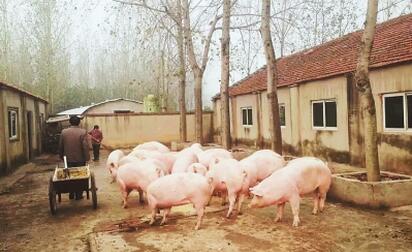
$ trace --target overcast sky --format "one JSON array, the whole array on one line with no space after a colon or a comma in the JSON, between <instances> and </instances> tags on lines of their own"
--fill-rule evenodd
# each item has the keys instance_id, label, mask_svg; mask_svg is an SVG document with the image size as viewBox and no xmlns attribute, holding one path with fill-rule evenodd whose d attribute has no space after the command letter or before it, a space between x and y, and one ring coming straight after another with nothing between
<instances>
[{"instance_id":1,"label":"overcast sky","mask_svg":"<svg viewBox=\"0 0 412 252\"><path fill-rule=\"evenodd\" d=\"M72 30L69 40L72 47L81 46L82 43L97 43L92 41L96 41L96 37L101 45L91 45L91 48L98 48L109 42L111 21L114 15L111 6L119 5L111 0L90 0L86 1L82 0L72 0L73 10L74 10L71 19L73 23ZM207 70L204 76L204 89L203 93L205 102L210 101L210 98L219 91L220 69L220 61L219 56L215 57L211 59L207 67ZM241 72L233 69L231 71L231 84L245 77ZM254 65L254 71L265 64L265 61L262 49ZM239 38L239 34L235 31L231 33L231 42L235 44ZM359 10L364 14L366 7L366 1L359 1ZM220 31L217 31L214 36L214 40L217 46L219 46ZM362 25L363 17L361 17L357 22L360 28ZM405 5L412 5L412 0L403 1ZM93 50L89 53L93 55Z\"/></svg>"}]
</instances>

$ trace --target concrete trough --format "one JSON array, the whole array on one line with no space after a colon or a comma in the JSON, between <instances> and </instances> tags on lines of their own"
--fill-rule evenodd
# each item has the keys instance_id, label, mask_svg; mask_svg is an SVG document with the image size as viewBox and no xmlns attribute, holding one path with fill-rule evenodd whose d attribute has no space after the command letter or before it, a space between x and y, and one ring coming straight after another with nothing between
<instances>
[{"instance_id":1,"label":"concrete trough","mask_svg":"<svg viewBox=\"0 0 412 252\"><path fill-rule=\"evenodd\" d=\"M336 200L370 208L389 208L407 205L412 205L412 176L382 171L381 170L381 175L388 177L393 177L397 179L377 182L372 182L360 181L353 177L365 175L365 172L358 172L334 174L332 180L332 184L327 196Z\"/></svg>"}]
</instances>

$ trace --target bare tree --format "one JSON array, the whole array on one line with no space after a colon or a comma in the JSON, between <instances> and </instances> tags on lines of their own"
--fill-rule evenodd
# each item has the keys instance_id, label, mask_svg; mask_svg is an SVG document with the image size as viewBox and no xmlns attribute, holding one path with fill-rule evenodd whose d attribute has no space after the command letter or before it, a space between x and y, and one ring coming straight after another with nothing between
<instances>
[{"instance_id":1,"label":"bare tree","mask_svg":"<svg viewBox=\"0 0 412 252\"><path fill-rule=\"evenodd\" d=\"M262 11L261 32L262 40L265 52L266 61L267 83L267 93L269 109L269 127L271 138L271 149L282 155L282 140L280 124L279 113L279 108L277 94L277 84L276 61L275 54L271 36L270 27L270 12L271 0L262 0Z\"/></svg>"},{"instance_id":2,"label":"bare tree","mask_svg":"<svg viewBox=\"0 0 412 252\"><path fill-rule=\"evenodd\" d=\"M201 144L203 143L203 134L202 101L202 87L203 75L206 68L209 57L209 53L210 45L212 38L214 32L216 28L216 24L221 17L222 16L216 15L211 23L207 37L204 40L203 54L202 55L201 64L199 64L197 60L192 36L193 36L190 19L190 13L189 4L188 0L182 0L183 19L184 29L184 33L185 41L188 52L188 59L193 73L195 84L195 141Z\"/></svg>"},{"instance_id":3,"label":"bare tree","mask_svg":"<svg viewBox=\"0 0 412 252\"><path fill-rule=\"evenodd\" d=\"M222 126L222 144L224 148L229 149L231 148L230 120L229 105L229 88L230 54L230 18L231 0L223 0L223 22L222 27L221 50L221 88L220 92L221 102L221 112L222 120L221 118Z\"/></svg>"},{"instance_id":4,"label":"bare tree","mask_svg":"<svg viewBox=\"0 0 412 252\"><path fill-rule=\"evenodd\" d=\"M368 6L366 15L365 28L362 36L355 77L356 86L361 95L361 106L364 120L365 144L365 154L367 174L368 181L380 181L380 175L377 140L377 130L376 109L369 78L369 64L371 51L373 43L376 26L378 4L378 0L368 0Z\"/></svg>"}]
</instances>

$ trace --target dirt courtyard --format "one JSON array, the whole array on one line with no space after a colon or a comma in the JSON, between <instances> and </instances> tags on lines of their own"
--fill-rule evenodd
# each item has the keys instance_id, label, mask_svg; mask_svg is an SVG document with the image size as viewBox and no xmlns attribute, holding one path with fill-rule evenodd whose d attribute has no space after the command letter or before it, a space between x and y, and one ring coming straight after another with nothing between
<instances>
[{"instance_id":1,"label":"dirt courtyard","mask_svg":"<svg viewBox=\"0 0 412 252\"><path fill-rule=\"evenodd\" d=\"M408 207L390 211L375 211L356 208L334 202L328 201L324 212L318 215L311 215L312 200L308 198L302 201L300 213L301 225L296 228L292 228L292 217L290 206L286 206L284 220L278 224L274 222L276 208L247 209L248 200L243 207L245 213L237 216L236 213L229 219L224 218L226 209L220 205L220 199L214 199L208 208L200 230L194 231L196 219L190 215L191 206L182 206L174 209L168 223L164 226L159 226L160 216L155 226L148 226L147 221L149 212L147 207L139 204L136 192L130 195L128 209L122 209L119 189L115 183L110 183L109 174L104 168L105 158L108 152L103 152L101 161L92 164L92 168L95 172L98 190L98 209L93 211L91 200L70 201L67 194L63 195L56 217L50 214L48 202L48 180L56 161L55 156L43 156L35 161L35 167L7 191L0 194L0 251L219 251L412 251L412 208Z\"/></svg>"}]
</instances>

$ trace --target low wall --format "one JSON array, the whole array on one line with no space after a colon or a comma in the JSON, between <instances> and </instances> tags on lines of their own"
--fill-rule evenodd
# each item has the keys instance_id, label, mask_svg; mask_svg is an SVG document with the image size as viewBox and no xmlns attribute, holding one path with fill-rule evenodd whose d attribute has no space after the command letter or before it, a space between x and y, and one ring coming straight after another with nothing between
<instances>
[{"instance_id":1,"label":"low wall","mask_svg":"<svg viewBox=\"0 0 412 252\"><path fill-rule=\"evenodd\" d=\"M92 129L94 125L98 125L102 131L104 138L102 143L109 148L123 148L132 147L144 142L156 140L168 144L174 141L179 141L180 137L179 133L180 121L180 117L178 113L131 113L129 114L104 114L86 115L82 122L82 127L88 130ZM203 112L203 138L205 142L212 142L212 134L213 116L212 112ZM193 141L195 137L195 118L193 113L188 113L186 117L187 123L187 141Z\"/></svg>"}]
</instances>

